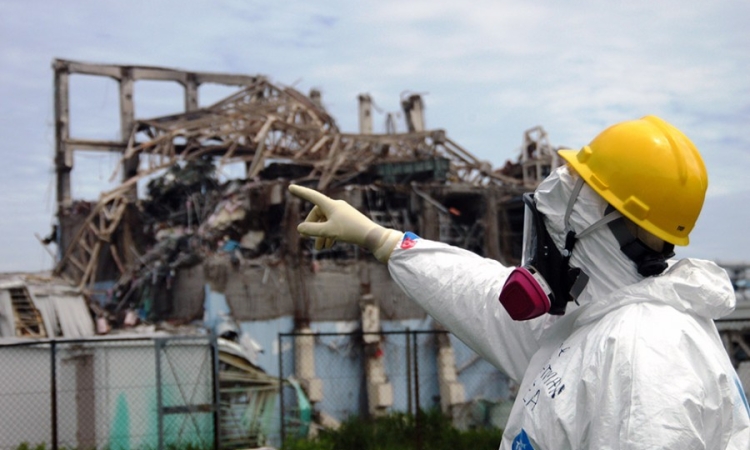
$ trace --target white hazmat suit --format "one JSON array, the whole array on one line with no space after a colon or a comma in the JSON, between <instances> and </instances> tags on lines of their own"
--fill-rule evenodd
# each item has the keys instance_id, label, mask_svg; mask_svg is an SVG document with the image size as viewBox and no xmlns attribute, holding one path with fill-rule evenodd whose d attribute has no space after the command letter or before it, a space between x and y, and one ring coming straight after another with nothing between
<instances>
[{"instance_id":1,"label":"white hazmat suit","mask_svg":"<svg viewBox=\"0 0 750 450\"><path fill-rule=\"evenodd\" d=\"M635 264L622 252L612 232L605 226L577 240L570 265L582 268L591 278L575 304L570 303L564 316L545 315L525 322L512 321L497 298L512 268L462 249L418 238L409 232L389 257L388 268L393 278L409 296L462 341L521 385L502 439L501 449L750 449L750 410L738 377L729 360L713 321L731 312L736 304L733 289L725 271L712 262L692 259L674 260L662 275L645 278L638 274ZM539 186L534 197L552 238L562 248L563 218L576 177L562 166ZM585 184L575 202L569 224L578 233L601 218L608 204Z\"/></svg>"}]
</instances>

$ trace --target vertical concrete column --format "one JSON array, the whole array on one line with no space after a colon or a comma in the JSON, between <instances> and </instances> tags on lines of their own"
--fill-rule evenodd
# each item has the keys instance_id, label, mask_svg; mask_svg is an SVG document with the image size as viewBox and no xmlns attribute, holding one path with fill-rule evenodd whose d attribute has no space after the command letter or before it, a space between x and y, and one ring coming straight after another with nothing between
<instances>
[{"instance_id":1,"label":"vertical concrete column","mask_svg":"<svg viewBox=\"0 0 750 450\"><path fill-rule=\"evenodd\" d=\"M448 334L442 334L438 336L438 352L437 356L438 378L441 403L441 410L446 414L451 414L454 405L460 404L465 402L465 395L464 386L458 381L455 360L455 353L449 338Z\"/></svg>"},{"instance_id":2,"label":"vertical concrete column","mask_svg":"<svg viewBox=\"0 0 750 450\"><path fill-rule=\"evenodd\" d=\"M322 100L322 94L320 90L316 89L311 89L309 95L311 101L319 108L324 110L325 108L323 107Z\"/></svg>"},{"instance_id":3,"label":"vertical concrete column","mask_svg":"<svg viewBox=\"0 0 750 450\"><path fill-rule=\"evenodd\" d=\"M440 240L440 215L438 209L432 204L420 197L421 206L420 223L421 236L426 239L435 240ZM434 194L434 192L429 192L430 196Z\"/></svg>"},{"instance_id":4,"label":"vertical concrete column","mask_svg":"<svg viewBox=\"0 0 750 450\"><path fill-rule=\"evenodd\" d=\"M76 435L77 445L81 448L96 448L96 429L97 417L95 380L94 365L94 354L81 354L70 359L75 364L76 390L75 396L76 406Z\"/></svg>"},{"instance_id":5,"label":"vertical concrete column","mask_svg":"<svg viewBox=\"0 0 750 450\"><path fill-rule=\"evenodd\" d=\"M402 107L405 114L408 130L410 132L420 132L425 130L424 109L423 103L420 95L415 94L402 101Z\"/></svg>"},{"instance_id":6,"label":"vertical concrete column","mask_svg":"<svg viewBox=\"0 0 750 450\"><path fill-rule=\"evenodd\" d=\"M323 400L323 388L322 381L316 375L314 353L314 336L308 326L297 330L301 334L295 337L295 375L298 380L307 393L309 401L313 403Z\"/></svg>"},{"instance_id":7,"label":"vertical concrete column","mask_svg":"<svg viewBox=\"0 0 750 450\"><path fill-rule=\"evenodd\" d=\"M58 211L72 204L70 173L73 167L73 158L72 151L67 144L69 136L69 72L66 64L56 61L53 66L54 70L54 107L56 140L55 147L56 191Z\"/></svg>"},{"instance_id":8,"label":"vertical concrete column","mask_svg":"<svg viewBox=\"0 0 750 450\"><path fill-rule=\"evenodd\" d=\"M358 96L359 104L359 128L360 134L373 134L372 106L372 102L371 97L367 94L362 94Z\"/></svg>"},{"instance_id":9,"label":"vertical concrete column","mask_svg":"<svg viewBox=\"0 0 750 450\"><path fill-rule=\"evenodd\" d=\"M132 69L129 67L121 67L121 77L119 81L120 105L121 139L126 146L134 129L135 119L133 92L133 84ZM135 155L123 161L122 174L122 181L125 181L137 174L139 166L139 156ZM133 200L137 199L137 185L134 184L127 195Z\"/></svg>"},{"instance_id":10,"label":"vertical concrete column","mask_svg":"<svg viewBox=\"0 0 750 450\"><path fill-rule=\"evenodd\" d=\"M187 112L196 110L199 108L198 89L199 85L196 79L195 74L189 73L184 84L185 96L184 98L185 102L185 111Z\"/></svg>"},{"instance_id":11,"label":"vertical concrete column","mask_svg":"<svg viewBox=\"0 0 750 450\"><path fill-rule=\"evenodd\" d=\"M495 190L491 189L486 189L483 198L486 204L484 221L485 229L485 249L487 249L486 257L500 261L502 258L499 233L498 210L498 198Z\"/></svg>"},{"instance_id":12,"label":"vertical concrete column","mask_svg":"<svg viewBox=\"0 0 750 450\"><path fill-rule=\"evenodd\" d=\"M380 334L364 334L365 350L366 360L365 364L368 404L369 413L374 416L384 414L387 408L393 405L393 388L387 377L384 354L382 350ZM379 308L374 302L373 298L369 293L362 297L361 309L362 327L363 333L376 333L380 331Z\"/></svg>"}]
</instances>

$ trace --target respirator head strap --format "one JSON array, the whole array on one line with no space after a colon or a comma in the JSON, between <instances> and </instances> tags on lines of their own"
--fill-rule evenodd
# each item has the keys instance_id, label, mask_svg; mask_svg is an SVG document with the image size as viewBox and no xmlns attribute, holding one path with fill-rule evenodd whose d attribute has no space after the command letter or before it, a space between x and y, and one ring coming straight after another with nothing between
<instances>
[{"instance_id":1,"label":"respirator head strap","mask_svg":"<svg viewBox=\"0 0 750 450\"><path fill-rule=\"evenodd\" d=\"M630 231L627 226L625 217L620 217L619 220L612 221L608 225L620 246L620 250L632 261L636 264L637 268L639 274L645 277L653 276L661 274L668 266L666 261L674 255L674 245L669 243L665 242L661 251L653 250ZM611 205L607 207L607 211L614 210Z\"/></svg>"}]
</instances>

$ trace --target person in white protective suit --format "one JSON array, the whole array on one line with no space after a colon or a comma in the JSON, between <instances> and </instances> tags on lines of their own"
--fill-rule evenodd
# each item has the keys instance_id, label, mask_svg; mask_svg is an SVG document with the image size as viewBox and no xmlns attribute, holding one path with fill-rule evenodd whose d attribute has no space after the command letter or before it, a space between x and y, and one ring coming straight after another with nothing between
<instances>
[{"instance_id":1,"label":"person in white protective suit","mask_svg":"<svg viewBox=\"0 0 750 450\"><path fill-rule=\"evenodd\" d=\"M553 172L533 193L525 196L526 211L522 265L514 268L455 247L377 225L346 203L297 185L289 186L292 193L316 205L297 231L316 238L316 248L329 247L336 241L358 244L386 263L393 279L415 302L475 351L521 385L502 438L500 449L750 449L750 410L741 384L712 321L732 312L736 299L726 272L712 262L694 259L671 260L673 245L685 245L702 207L708 179L701 156L683 132L655 116L613 125L580 150L560 150L567 164Z\"/></svg>"}]
</instances>

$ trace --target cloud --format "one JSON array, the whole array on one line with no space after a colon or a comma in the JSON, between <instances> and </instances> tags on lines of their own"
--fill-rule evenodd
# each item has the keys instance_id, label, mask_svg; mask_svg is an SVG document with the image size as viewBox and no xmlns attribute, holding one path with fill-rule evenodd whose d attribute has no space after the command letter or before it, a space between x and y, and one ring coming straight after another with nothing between
<instances>
[{"instance_id":1,"label":"cloud","mask_svg":"<svg viewBox=\"0 0 750 450\"><path fill-rule=\"evenodd\" d=\"M750 236L747 232L747 225L750 221L750 209L744 206L750 201L750 196L745 192L735 192L706 199L701 215L690 237L691 242L688 247L676 248L677 257L692 257L715 260L726 263L750 262L747 251L750 247Z\"/></svg>"},{"instance_id":2,"label":"cloud","mask_svg":"<svg viewBox=\"0 0 750 450\"><path fill-rule=\"evenodd\" d=\"M427 126L442 129L468 150L498 166L515 155L525 129L542 124L554 145L583 146L608 124L649 114L660 115L685 131L702 151L711 178L707 204L710 228L723 231L717 238L740 245L715 244L745 255L750 249L746 240L725 237L740 230L722 228L730 213L711 206L748 203L750 188L744 181L750 162L750 138L745 131L750 120L750 30L745 23L750 14L750 3L740 0L706 2L697 0L638 2L478 0L470 5L455 1L306 2L296 1L271 3L254 0L93 2L44 0L35 2L0 1L0 131L12 170L6 168L0 186L7 194L0 202L1 209L26 220L4 223L0 245L10 250L0 258L14 262L23 251L37 252L37 242L20 241L17 236L34 231L46 233L51 217L45 205L53 175L52 59L63 58L93 62L174 67L188 70L268 75L277 84L293 85L305 93L313 86L323 91L323 102L345 132L357 130L357 94L370 93L380 109L374 126L382 132L385 113L400 111L399 96L406 91L424 93ZM119 135L116 110L116 83L112 80L91 81L73 80L75 131L88 137L115 138ZM182 104L180 86L136 83L137 113L149 116L166 113ZM77 167L84 183L78 191L96 193L100 182L111 173L99 174L102 161L83 158ZM217 99L217 91L205 86L206 98Z\"/></svg>"}]
</instances>

